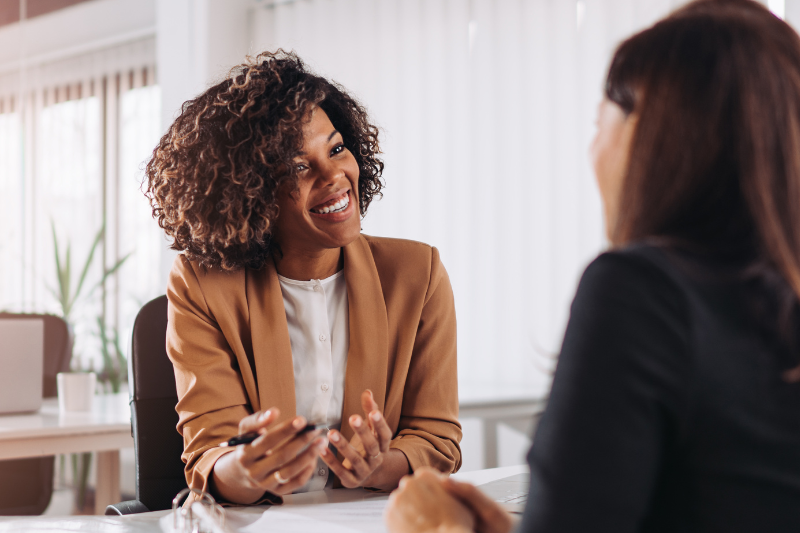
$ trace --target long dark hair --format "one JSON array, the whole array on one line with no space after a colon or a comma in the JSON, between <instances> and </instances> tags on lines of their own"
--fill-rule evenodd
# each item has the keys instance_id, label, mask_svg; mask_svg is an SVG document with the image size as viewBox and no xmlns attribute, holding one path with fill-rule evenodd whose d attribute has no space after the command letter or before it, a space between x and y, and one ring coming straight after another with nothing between
<instances>
[{"instance_id":1,"label":"long dark hair","mask_svg":"<svg viewBox=\"0 0 800 533\"><path fill-rule=\"evenodd\" d=\"M749 0L697 0L619 45L607 76L606 96L628 113L635 113L638 117L615 225L610 232L613 243L618 245L655 237L742 262L745 270L771 287L788 337L800 294L800 38L793 29L757 2Z\"/></svg>"}]
</instances>

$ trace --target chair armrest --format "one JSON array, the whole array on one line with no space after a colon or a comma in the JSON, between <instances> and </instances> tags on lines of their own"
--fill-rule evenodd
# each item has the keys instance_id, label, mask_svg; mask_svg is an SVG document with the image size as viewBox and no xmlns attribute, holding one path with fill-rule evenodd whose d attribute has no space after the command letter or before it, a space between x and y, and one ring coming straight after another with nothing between
<instances>
[{"instance_id":1,"label":"chair armrest","mask_svg":"<svg viewBox=\"0 0 800 533\"><path fill-rule=\"evenodd\" d=\"M148 508L138 500L129 500L106 506L105 515L121 515L136 514L146 512L150 512Z\"/></svg>"}]
</instances>

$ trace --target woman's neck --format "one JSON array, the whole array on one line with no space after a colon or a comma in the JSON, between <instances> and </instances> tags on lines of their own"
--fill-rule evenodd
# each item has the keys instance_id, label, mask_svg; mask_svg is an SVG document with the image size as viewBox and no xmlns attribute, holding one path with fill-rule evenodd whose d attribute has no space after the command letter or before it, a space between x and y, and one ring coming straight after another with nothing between
<instances>
[{"instance_id":1,"label":"woman's neck","mask_svg":"<svg viewBox=\"0 0 800 533\"><path fill-rule=\"evenodd\" d=\"M283 255L275 254L274 259L278 274L292 280L305 281L316 279L325 279L342 270L344 262L343 248L328 249L312 252L295 249L282 248Z\"/></svg>"}]
</instances>

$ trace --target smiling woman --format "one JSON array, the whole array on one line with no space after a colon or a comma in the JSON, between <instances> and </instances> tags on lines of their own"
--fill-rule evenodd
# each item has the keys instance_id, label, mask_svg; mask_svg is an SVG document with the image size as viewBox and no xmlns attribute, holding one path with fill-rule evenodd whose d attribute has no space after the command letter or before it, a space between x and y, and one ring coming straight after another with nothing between
<instances>
[{"instance_id":1,"label":"smiling woman","mask_svg":"<svg viewBox=\"0 0 800 533\"><path fill-rule=\"evenodd\" d=\"M235 68L227 79L187 103L154 152L147 168L146 190L155 218L182 254L175 261L168 286L169 312L167 351L174 365L178 395L179 430L183 436L188 486L212 492L217 498L234 503L277 502L281 494L322 489L328 486L394 488L402 476L424 465L454 473L461 465L457 391L455 310L451 286L436 249L421 243L361 235L361 218L382 187L377 130L362 107L339 87L307 71L297 55L281 52L260 54L253 62ZM234 447L219 445L245 431L260 434L251 442ZM307 424L323 425L328 431L307 430Z\"/></svg>"}]
</instances>

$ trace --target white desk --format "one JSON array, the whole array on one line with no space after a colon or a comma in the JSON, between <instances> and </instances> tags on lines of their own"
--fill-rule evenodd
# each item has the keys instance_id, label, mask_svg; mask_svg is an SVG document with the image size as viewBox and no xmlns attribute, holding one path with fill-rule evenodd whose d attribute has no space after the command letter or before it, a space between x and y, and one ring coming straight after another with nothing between
<instances>
[{"instance_id":1,"label":"white desk","mask_svg":"<svg viewBox=\"0 0 800 533\"><path fill-rule=\"evenodd\" d=\"M85 413L60 413L56 398L47 399L38 413L0 416L0 459L12 459L54 455L70 453L97 452L97 478L95 512L102 515L107 505L120 501L120 478L119 449L134 447L131 432L130 411L127 392L114 395L97 395L94 399L93 411Z\"/></svg>"},{"instance_id":2,"label":"white desk","mask_svg":"<svg viewBox=\"0 0 800 533\"><path fill-rule=\"evenodd\" d=\"M503 386L481 386L459 385L459 419L480 418L483 428L483 440L484 468L489 469L498 467L498 425L502 423L528 436L532 436L535 426L545 407L547 400L523 387Z\"/></svg>"},{"instance_id":3,"label":"white desk","mask_svg":"<svg viewBox=\"0 0 800 533\"><path fill-rule=\"evenodd\" d=\"M355 523L359 510L369 505L372 509L385 507L389 495L372 493L362 490L338 489L306 494L287 496L283 506L257 506L226 509L228 531L254 530L267 531L259 528L257 522L270 510L282 512L295 513L300 521L314 511L315 506L333 503L351 503L350 508L344 515L351 514ZM0 517L0 532L23 531L46 531L50 533L80 531L84 533L102 532L131 533L160 532L159 520L172 511L158 511L138 515L118 516L48 517L21 518L17 517ZM454 478L480 484L527 471L526 465L456 474ZM382 519L368 523L368 528L352 526L354 531L385 532ZM351 531L346 525L332 528L321 525L314 531Z\"/></svg>"}]
</instances>

